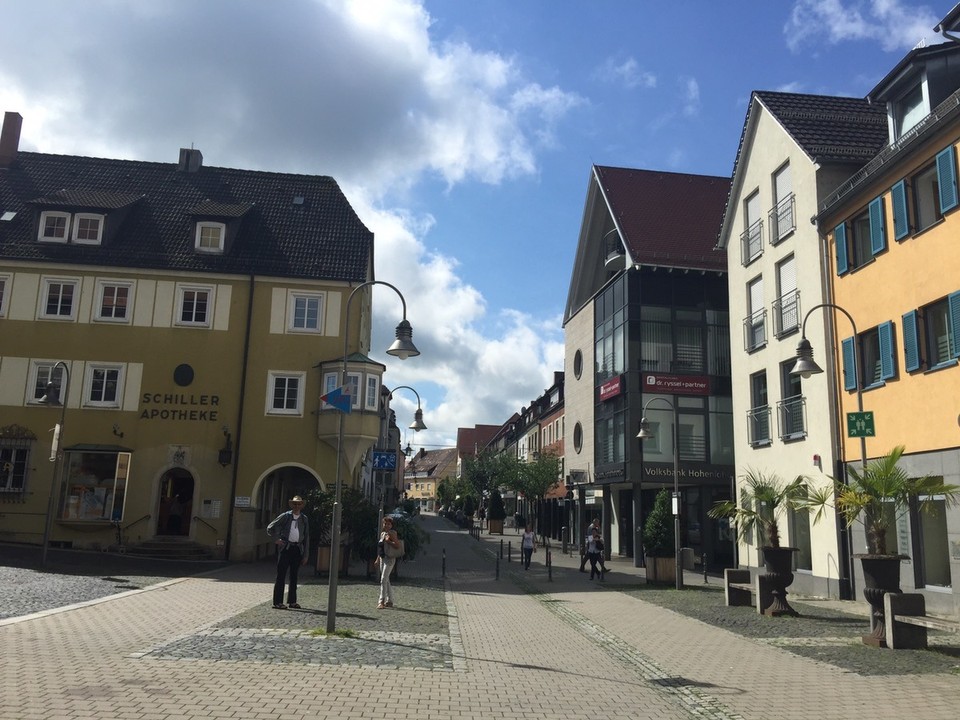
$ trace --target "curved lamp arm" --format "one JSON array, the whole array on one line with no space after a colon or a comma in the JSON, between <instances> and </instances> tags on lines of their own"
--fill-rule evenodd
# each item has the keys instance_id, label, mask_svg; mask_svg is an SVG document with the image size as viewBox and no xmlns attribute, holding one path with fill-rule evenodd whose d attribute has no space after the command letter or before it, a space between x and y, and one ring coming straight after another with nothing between
<instances>
[{"instance_id":1,"label":"curved lamp arm","mask_svg":"<svg viewBox=\"0 0 960 720\"><path fill-rule=\"evenodd\" d=\"M418 432L427 428L423 421L423 415L421 407L421 398L415 389L409 386L401 385L391 390L387 389L391 397L396 390L404 389L411 390L417 398L417 402L418 406L415 412L415 417L413 422L408 428Z\"/></svg>"}]
</instances>

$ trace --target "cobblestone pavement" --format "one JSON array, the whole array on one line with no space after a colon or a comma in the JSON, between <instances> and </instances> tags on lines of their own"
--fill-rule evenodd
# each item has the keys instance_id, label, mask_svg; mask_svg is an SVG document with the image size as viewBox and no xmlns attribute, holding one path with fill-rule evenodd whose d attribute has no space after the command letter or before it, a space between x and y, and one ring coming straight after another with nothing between
<instances>
[{"instance_id":1,"label":"cobblestone pavement","mask_svg":"<svg viewBox=\"0 0 960 720\"><path fill-rule=\"evenodd\" d=\"M934 653L872 650L856 643L867 619L821 604L804 606L800 620L760 618L747 609L718 606L716 582L682 591L646 589L638 572L620 560L603 584L577 572L578 559L555 552L552 573L544 569L542 550L528 573L499 555L501 539L483 535L480 543L441 519L422 518L433 539L425 555L403 565L395 609L376 611L376 583L359 576L338 583L337 636L324 634L327 578L306 577L300 596L302 611L276 611L269 605L273 571L269 562L228 566L195 578L145 574L32 577L26 569L3 568L0 631L0 720L28 718L380 718L576 718L845 718L868 712L872 718L957 718L960 680L950 646ZM75 602L82 588L87 604L60 611L55 605ZM18 576L28 578L23 587L7 592ZM91 594L117 592L97 602L89 602ZM44 599L26 600L38 588ZM908 683L896 676L913 671ZM23 614L46 604L38 614Z\"/></svg>"}]
</instances>

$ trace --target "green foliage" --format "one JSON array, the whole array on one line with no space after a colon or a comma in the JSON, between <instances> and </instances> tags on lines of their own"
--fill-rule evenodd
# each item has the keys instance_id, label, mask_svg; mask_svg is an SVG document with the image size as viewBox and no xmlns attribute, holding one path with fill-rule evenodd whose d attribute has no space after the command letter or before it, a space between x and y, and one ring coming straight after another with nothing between
<instances>
[{"instance_id":1,"label":"green foliage","mask_svg":"<svg viewBox=\"0 0 960 720\"><path fill-rule=\"evenodd\" d=\"M470 487L467 491L458 493L464 495L472 493L479 497L482 497L501 483L499 479L502 456L490 450L484 450L474 457L469 457L464 461L462 477L464 482Z\"/></svg>"},{"instance_id":2,"label":"green foliage","mask_svg":"<svg viewBox=\"0 0 960 720\"><path fill-rule=\"evenodd\" d=\"M476 507L476 503L472 495L467 495L464 500L463 509L465 515L469 516L473 516L475 512Z\"/></svg>"},{"instance_id":3,"label":"green foliage","mask_svg":"<svg viewBox=\"0 0 960 720\"><path fill-rule=\"evenodd\" d=\"M752 469L747 471L744 484L740 488L740 505L733 501L722 501L717 503L708 511L708 515L713 518L729 517L740 529L748 532L758 527L763 533L766 547L780 547L779 519L781 514L787 510L805 507L808 490L805 478L800 476L788 484L776 474L768 475Z\"/></svg>"},{"instance_id":4,"label":"green foliage","mask_svg":"<svg viewBox=\"0 0 960 720\"><path fill-rule=\"evenodd\" d=\"M376 557L376 544L378 536L377 523L379 512L359 490L358 488L342 488L341 499L341 537L354 547L361 559L369 560ZM315 489L304 497L304 511L310 521L311 555L318 545L329 545L331 540L334 492Z\"/></svg>"},{"instance_id":5,"label":"green foliage","mask_svg":"<svg viewBox=\"0 0 960 720\"><path fill-rule=\"evenodd\" d=\"M498 521L503 521L507 515L502 496L498 489L494 488L491 492L487 517L491 520Z\"/></svg>"},{"instance_id":6,"label":"green foliage","mask_svg":"<svg viewBox=\"0 0 960 720\"><path fill-rule=\"evenodd\" d=\"M419 520L399 515L390 515L394 522L393 526L397 533L398 537L404 541L405 551L404 560L414 560L425 544L429 544L430 540L430 536L421 526ZM377 536L379 539L379 532Z\"/></svg>"},{"instance_id":7,"label":"green foliage","mask_svg":"<svg viewBox=\"0 0 960 720\"><path fill-rule=\"evenodd\" d=\"M891 525L908 511L912 501L918 502L919 510L928 512L933 508L932 496L944 497L947 504L954 504L960 491L960 486L945 484L942 478L930 476L912 478L898 465L905 448L901 445L894 448L885 455L869 463L862 470L848 465L848 484L834 479L833 484L811 492L805 505L815 512L814 521L820 521L827 507L835 507L849 526L858 521L864 524L869 554L887 555L886 537Z\"/></svg>"},{"instance_id":8,"label":"green foliage","mask_svg":"<svg viewBox=\"0 0 960 720\"><path fill-rule=\"evenodd\" d=\"M542 500L548 491L560 481L560 460L554 453L545 452L540 454L531 463L521 463L520 473L520 483L522 491L528 497L538 500Z\"/></svg>"},{"instance_id":9,"label":"green foliage","mask_svg":"<svg viewBox=\"0 0 960 720\"><path fill-rule=\"evenodd\" d=\"M652 557L669 557L674 555L675 547L674 521L671 513L670 500L670 493L665 489L661 489L656 496L654 505L643 526L642 537L645 554Z\"/></svg>"}]
</instances>

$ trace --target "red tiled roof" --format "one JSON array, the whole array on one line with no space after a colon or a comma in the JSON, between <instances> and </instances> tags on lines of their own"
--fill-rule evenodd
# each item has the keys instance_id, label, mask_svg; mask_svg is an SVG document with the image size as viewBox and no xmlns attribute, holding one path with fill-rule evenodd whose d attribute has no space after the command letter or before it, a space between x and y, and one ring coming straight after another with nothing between
<instances>
[{"instance_id":1,"label":"red tiled roof","mask_svg":"<svg viewBox=\"0 0 960 720\"><path fill-rule=\"evenodd\" d=\"M726 252L714 249L717 229L722 218L730 186L730 178L600 166L595 166L596 176L634 262L644 265L726 271Z\"/></svg>"}]
</instances>

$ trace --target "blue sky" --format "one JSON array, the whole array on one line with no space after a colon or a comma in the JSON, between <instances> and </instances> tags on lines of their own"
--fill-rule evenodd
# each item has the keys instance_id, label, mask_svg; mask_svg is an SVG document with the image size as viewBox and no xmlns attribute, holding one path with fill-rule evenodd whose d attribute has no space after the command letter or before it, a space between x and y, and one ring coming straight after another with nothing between
<instances>
[{"instance_id":1,"label":"blue sky","mask_svg":"<svg viewBox=\"0 0 960 720\"><path fill-rule=\"evenodd\" d=\"M547 388L564 355L561 323L591 164L729 176L752 89L863 96L919 41L941 42L931 29L953 5L894 0L731 0L726 2L574 0L166 0L154 4L134 0L36 0L5 5L6 40L0 47L0 108L23 114L22 149L175 163L179 148L194 144L209 165L332 175L376 235L376 275L403 291L421 357L401 362L373 353L388 364L387 386L411 385L422 395L427 431L407 437L414 447L452 445L458 426L501 423ZM401 308L391 290L376 293L374 351L388 347ZM411 423L416 398L402 391L394 399L401 428Z\"/></svg>"}]
</instances>

